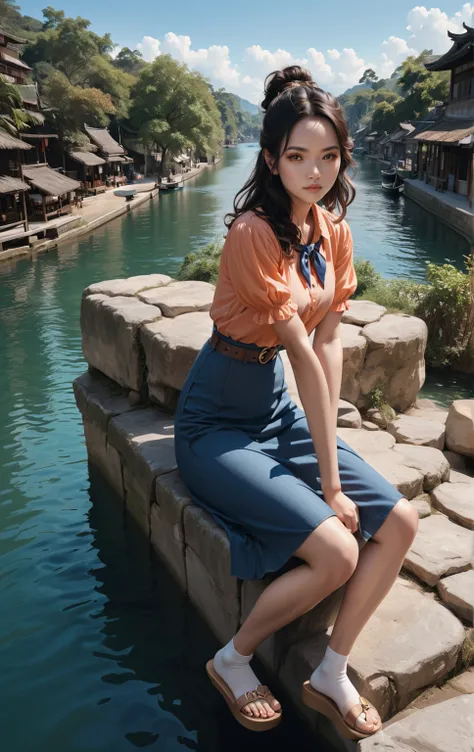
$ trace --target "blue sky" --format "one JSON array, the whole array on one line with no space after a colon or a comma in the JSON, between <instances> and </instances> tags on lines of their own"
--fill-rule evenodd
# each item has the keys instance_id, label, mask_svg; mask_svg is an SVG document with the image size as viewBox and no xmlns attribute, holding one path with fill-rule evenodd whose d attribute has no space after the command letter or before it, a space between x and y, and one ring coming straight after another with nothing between
<instances>
[{"instance_id":1,"label":"blue sky","mask_svg":"<svg viewBox=\"0 0 474 752\"><path fill-rule=\"evenodd\" d=\"M67 15L80 15L91 20L93 30L99 33L110 32L117 45L139 47L148 61L162 52L168 52L209 77L214 85L223 87L255 102L259 100L264 76L272 70L294 62L300 62L310 69L319 84L338 94L355 83L365 67L373 66L381 76L389 75L406 55L428 47L442 53L451 46L446 34L447 29L459 31L462 20L473 25L474 2L465 3L460 0L443 0L434 6L421 6L407 0L392 2L385 0L340 0L336 3L301 0L296 3L279 0L244 0L226 4L220 0L180 0L166 3L147 0L84 0L79 4L70 0L63 0L52 5L64 9ZM41 18L41 10L49 3L44 0L18 0L23 13Z\"/></svg>"}]
</instances>

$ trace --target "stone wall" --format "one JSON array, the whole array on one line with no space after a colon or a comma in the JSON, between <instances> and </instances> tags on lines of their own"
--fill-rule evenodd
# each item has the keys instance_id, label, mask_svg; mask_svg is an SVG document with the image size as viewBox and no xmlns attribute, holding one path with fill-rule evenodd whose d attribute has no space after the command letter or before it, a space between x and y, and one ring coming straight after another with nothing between
<instances>
[{"instance_id":1,"label":"stone wall","mask_svg":"<svg viewBox=\"0 0 474 752\"><path fill-rule=\"evenodd\" d=\"M387 315L378 305L354 301L344 316L344 394L339 406L338 433L394 484L418 508L421 529L405 562L403 573L358 640L350 660L350 672L360 691L377 705L385 720L393 717L412 704L428 686L444 683L462 670L461 655L472 616L474 584L472 552L474 521L474 482L471 462L474 455L474 401L459 401L448 412L415 399L424 379L425 324L411 317ZM75 399L81 412L90 462L97 466L125 503L125 507L143 531L144 544L155 549L222 643L236 631L271 578L245 582L229 576L229 547L226 535L203 510L193 504L176 468L172 411L187 373L200 348L210 334L211 324L208 313L213 286L197 282L177 283L162 274L98 283L84 292L81 316L84 353L90 369L74 382ZM342 749L354 748L335 738L332 726L322 717L308 711L300 702L300 687L322 655L340 602L341 590L263 644L257 653L268 669L279 677L311 727L329 736ZM378 412L360 413L375 382L382 378L394 407L409 409L381 428ZM289 387L296 399L295 383L288 360L284 357Z\"/></svg>"}]
</instances>

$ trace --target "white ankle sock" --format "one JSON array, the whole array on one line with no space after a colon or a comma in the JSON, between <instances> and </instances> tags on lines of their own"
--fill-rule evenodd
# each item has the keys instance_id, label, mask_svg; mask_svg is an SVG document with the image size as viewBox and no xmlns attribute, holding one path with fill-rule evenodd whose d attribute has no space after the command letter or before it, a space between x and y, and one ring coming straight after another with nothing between
<instances>
[{"instance_id":1,"label":"white ankle sock","mask_svg":"<svg viewBox=\"0 0 474 752\"><path fill-rule=\"evenodd\" d=\"M359 703L359 693L347 676L347 670L348 656L344 656L337 653L328 646L323 659L321 663L313 673L310 678L310 684L314 689L331 698L336 704L344 718L350 709Z\"/></svg>"},{"instance_id":2,"label":"white ankle sock","mask_svg":"<svg viewBox=\"0 0 474 752\"><path fill-rule=\"evenodd\" d=\"M249 665L253 655L243 656L234 649L233 638L230 642L217 652L213 660L215 670L228 685L236 699L246 692L257 688L260 683L254 672Z\"/></svg>"}]
</instances>

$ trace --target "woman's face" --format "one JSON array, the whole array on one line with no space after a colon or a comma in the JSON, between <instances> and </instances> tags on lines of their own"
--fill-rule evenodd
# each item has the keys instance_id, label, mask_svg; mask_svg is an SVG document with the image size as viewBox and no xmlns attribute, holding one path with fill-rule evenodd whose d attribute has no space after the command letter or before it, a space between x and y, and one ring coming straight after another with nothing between
<instances>
[{"instance_id":1,"label":"woman's face","mask_svg":"<svg viewBox=\"0 0 474 752\"><path fill-rule=\"evenodd\" d=\"M311 204L318 202L327 194L336 181L341 166L341 154L336 131L332 125L327 119L318 117L305 117L296 124L292 131L286 149L283 143L278 165L274 171L279 175L283 185L290 196L294 205Z\"/></svg>"}]
</instances>

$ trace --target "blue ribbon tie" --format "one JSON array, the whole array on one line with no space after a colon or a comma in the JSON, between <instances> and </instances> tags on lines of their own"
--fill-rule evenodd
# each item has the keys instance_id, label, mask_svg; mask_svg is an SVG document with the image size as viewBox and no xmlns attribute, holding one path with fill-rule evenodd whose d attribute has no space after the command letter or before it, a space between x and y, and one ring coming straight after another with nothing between
<instances>
[{"instance_id":1,"label":"blue ribbon tie","mask_svg":"<svg viewBox=\"0 0 474 752\"><path fill-rule=\"evenodd\" d=\"M299 268L302 275L311 289L311 264L324 288L326 269L326 261L319 249L322 242L322 236L318 241L309 245L298 244L295 247L299 254Z\"/></svg>"}]
</instances>

